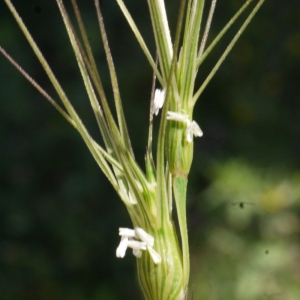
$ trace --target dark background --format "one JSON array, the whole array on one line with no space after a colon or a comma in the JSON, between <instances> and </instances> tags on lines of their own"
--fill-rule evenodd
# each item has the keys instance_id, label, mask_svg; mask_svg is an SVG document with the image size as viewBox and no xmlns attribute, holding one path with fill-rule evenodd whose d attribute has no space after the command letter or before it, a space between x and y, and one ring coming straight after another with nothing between
<instances>
[{"instance_id":1,"label":"dark background","mask_svg":"<svg viewBox=\"0 0 300 300\"><path fill-rule=\"evenodd\" d=\"M194 299L223 300L229 299L244 300L272 299L293 300L300 299L300 200L300 131L299 70L300 48L300 1L267 0L195 106L194 116L204 132L204 137L195 140L194 162L191 173L188 200L188 217L191 246L191 291L194 290ZM136 276L135 260L130 253L121 261L114 256L119 241L118 227L131 227L130 220L123 205L95 163L80 137L42 97L4 58L0 58L0 299L75 299L142 299ZM146 60L115 1L102 0L101 5L117 72L130 134L137 159L142 166L147 138L148 116L152 72ZM15 0L13 2L78 112L94 137L101 141L77 66L55 1ZM2 0L0 6L0 43L53 97L58 98L5 4ZM80 6L108 96L111 96L110 82L94 9L93 1L78 1ZM143 34L151 52L155 51L146 1L127 0L128 7ZM218 1L210 38L216 35L244 1ZM238 28L237 24L204 63L199 72L199 84L208 73ZM167 5L172 33L175 27L178 1L168 0Z\"/></svg>"}]
</instances>

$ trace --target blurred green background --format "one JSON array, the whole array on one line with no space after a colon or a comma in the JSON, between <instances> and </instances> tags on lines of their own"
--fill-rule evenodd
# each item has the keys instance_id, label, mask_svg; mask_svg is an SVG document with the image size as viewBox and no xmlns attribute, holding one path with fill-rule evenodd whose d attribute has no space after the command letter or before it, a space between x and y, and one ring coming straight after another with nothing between
<instances>
[{"instance_id":1,"label":"blurred green background","mask_svg":"<svg viewBox=\"0 0 300 300\"><path fill-rule=\"evenodd\" d=\"M204 132L204 136L195 140L195 151L188 196L188 218L191 249L191 271L190 290L194 300L295 300L300 299L300 103L299 67L300 51L300 4L298 0L282 1L267 1L205 91L196 106L194 115ZM130 254L120 261L114 256L119 241L118 227L131 227L125 208L95 163L79 136L23 77L1 55L0 65L0 299L83 300L143 299L137 282L135 259ZM147 136L148 114L152 71L114 0L101 0L104 18L115 63L131 137L138 161L143 165ZM77 110L95 138L100 138L64 27L55 1L37 0L13 0L15 5ZM0 44L57 100L54 91L3 1L0 2ZM94 51L107 93L111 97L110 83L94 10L93 1L78 1L80 5ZM152 53L155 52L146 1L127 0L128 5ZM211 32L212 39L242 4L244 0L229 0L218 3ZM238 27L233 28L199 71L199 83L207 74ZM173 33L176 17L178 0L166 1Z\"/></svg>"}]
</instances>

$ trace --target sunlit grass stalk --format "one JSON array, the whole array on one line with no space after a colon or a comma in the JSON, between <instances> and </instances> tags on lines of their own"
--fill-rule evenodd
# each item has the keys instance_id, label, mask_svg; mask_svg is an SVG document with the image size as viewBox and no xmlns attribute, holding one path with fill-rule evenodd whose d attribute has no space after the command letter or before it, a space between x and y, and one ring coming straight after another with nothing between
<instances>
[{"instance_id":1,"label":"sunlit grass stalk","mask_svg":"<svg viewBox=\"0 0 300 300\"><path fill-rule=\"evenodd\" d=\"M51 69L10 0L4 0L8 6L48 76L63 104L64 109L38 85L7 53L0 45L0 51L42 94L79 133L102 171L111 183L124 203L131 218L134 229L120 228L121 241L116 252L117 257L124 257L127 249L132 248L134 254L137 258L138 276L145 298L151 300L168 300L188 299L189 265L190 267L186 211L186 201L188 177L193 159L193 138L204 135L199 126L193 119L193 111L195 103L242 33L264 1L259 0L200 87L195 92L195 82L199 67L230 27L253 0L248 0L233 17L206 49L206 44L217 0L212 0L211 6L204 30L201 30L205 0L181 0L179 10L174 42L169 27L167 13L164 0L147 0L157 52L156 63L123 0L116 0L144 53L161 87L155 91L155 80L153 80L148 143L145 159L145 172L140 167L135 160L127 127L113 59L110 50L99 2L95 0L95 8L110 75L117 120L115 121L108 103L97 67L76 0L71 0L83 43L82 45L65 8L62 0L56 1L63 19L96 120L103 139L104 147L100 146L91 136L67 97ZM162 107L157 144L157 151L153 160L152 145L152 122ZM180 237L177 237L172 216L172 208L173 196L176 206Z\"/></svg>"}]
</instances>

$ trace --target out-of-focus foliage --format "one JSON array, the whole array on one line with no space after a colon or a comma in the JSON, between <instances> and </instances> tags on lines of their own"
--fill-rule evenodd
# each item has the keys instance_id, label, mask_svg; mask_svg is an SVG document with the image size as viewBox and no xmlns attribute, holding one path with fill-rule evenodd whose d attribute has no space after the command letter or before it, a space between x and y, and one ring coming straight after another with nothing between
<instances>
[{"instance_id":1,"label":"out-of-focus foliage","mask_svg":"<svg viewBox=\"0 0 300 300\"><path fill-rule=\"evenodd\" d=\"M238 299L242 300L263 299L263 294L266 298L271 296L277 299L299 299L300 295L299 285L300 281L300 217L300 174L290 172L285 169L270 168L262 169L250 165L240 160L233 159L223 163L215 164L211 173L212 184L203 192L195 205L205 220L200 230L193 229L193 239L198 245L194 247L192 261L195 261L192 277L195 285L195 299Z\"/></svg>"},{"instance_id":2,"label":"out-of-focus foliage","mask_svg":"<svg viewBox=\"0 0 300 300\"><path fill-rule=\"evenodd\" d=\"M189 188L188 215L192 257L191 291L194 285L194 299L223 300L293 300L300 299L300 207L300 123L299 78L300 42L300 3L292 0L287 4L279 0L266 2L196 105L194 118L204 131L204 137L195 141L195 152ZM0 299L76 299L141 299L136 279L134 258L129 255L121 261L114 256L118 242L118 226L131 226L125 208L98 168L77 134L4 58L0 57L0 225ZM115 62L129 127L137 157L142 166L145 151L151 81L151 71L115 2L102 0L104 18ZM70 98L95 137L99 137L88 101L55 1L37 0L14 0L15 4ZM54 95L52 88L2 0L0 4L0 44L48 91ZM107 92L111 95L109 80L92 1L79 1ZM155 52L146 1L127 0L129 7L153 53ZM215 35L244 1L233 0L218 2L211 34ZM199 80L205 76L227 43L225 39L199 73ZM177 1L166 1L170 11L170 18L174 28Z\"/></svg>"}]
</instances>

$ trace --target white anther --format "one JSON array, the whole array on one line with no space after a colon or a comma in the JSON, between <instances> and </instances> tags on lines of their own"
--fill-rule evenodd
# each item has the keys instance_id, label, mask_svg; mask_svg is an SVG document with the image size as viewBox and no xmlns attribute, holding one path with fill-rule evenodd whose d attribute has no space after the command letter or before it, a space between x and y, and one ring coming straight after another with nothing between
<instances>
[{"instance_id":1,"label":"white anther","mask_svg":"<svg viewBox=\"0 0 300 300\"><path fill-rule=\"evenodd\" d=\"M136 234L139 238L141 240L147 244L148 247L148 245L152 247L154 244L154 237L149 234L143 230L143 229L139 227L135 227L135 232Z\"/></svg>"},{"instance_id":2,"label":"white anther","mask_svg":"<svg viewBox=\"0 0 300 300\"><path fill-rule=\"evenodd\" d=\"M119 234L120 236L124 236L132 238L135 237L135 230L127 228L119 228Z\"/></svg>"},{"instance_id":3,"label":"white anther","mask_svg":"<svg viewBox=\"0 0 300 300\"><path fill-rule=\"evenodd\" d=\"M127 248L133 248L133 253L136 257L140 258L142 254L142 251L148 250L149 253L153 260L155 264L161 263L161 256L153 249L154 241L154 237L149 234L144 230L140 227L135 227L135 229L123 228L119 228L119 235L121 236L121 240L119 245L116 251L116 257L122 258L125 256Z\"/></svg>"},{"instance_id":4,"label":"white anther","mask_svg":"<svg viewBox=\"0 0 300 300\"><path fill-rule=\"evenodd\" d=\"M147 246L147 249L155 264L157 264L161 263L161 257L151 246Z\"/></svg>"},{"instance_id":5,"label":"white anther","mask_svg":"<svg viewBox=\"0 0 300 300\"><path fill-rule=\"evenodd\" d=\"M185 123L189 121L188 115L180 113L169 111L167 113L167 120L171 120L181 122L185 122Z\"/></svg>"},{"instance_id":6,"label":"white anther","mask_svg":"<svg viewBox=\"0 0 300 300\"><path fill-rule=\"evenodd\" d=\"M141 250L146 250L147 248L147 244L143 242L134 240L130 240L130 238L127 243L127 247L134 249Z\"/></svg>"},{"instance_id":7,"label":"white anther","mask_svg":"<svg viewBox=\"0 0 300 300\"><path fill-rule=\"evenodd\" d=\"M165 99L165 91L164 89L160 90L161 89L156 89L155 91L154 98L151 110L152 110L152 114L158 115L159 109L161 109L164 103Z\"/></svg>"},{"instance_id":8,"label":"white anther","mask_svg":"<svg viewBox=\"0 0 300 300\"><path fill-rule=\"evenodd\" d=\"M142 250L138 249L133 249L133 254L138 258L140 258L142 255Z\"/></svg>"},{"instance_id":9,"label":"white anther","mask_svg":"<svg viewBox=\"0 0 300 300\"><path fill-rule=\"evenodd\" d=\"M119 258L123 258L125 256L128 245L128 237L124 236L122 236L121 241L117 249L116 250L116 256Z\"/></svg>"},{"instance_id":10,"label":"white anther","mask_svg":"<svg viewBox=\"0 0 300 300\"><path fill-rule=\"evenodd\" d=\"M194 121L187 125L187 127L185 137L187 141L188 142L192 142L193 136L197 137L201 137L203 134L202 130L201 129L198 124Z\"/></svg>"},{"instance_id":11,"label":"white anther","mask_svg":"<svg viewBox=\"0 0 300 300\"><path fill-rule=\"evenodd\" d=\"M186 128L185 137L186 141L190 143L193 139L193 136L197 137L201 137L203 134L202 130L201 129L198 124L194 121L190 121L188 117L188 115L170 111L168 111L167 114L167 120L177 121L178 122L182 122L186 124Z\"/></svg>"}]
</instances>

